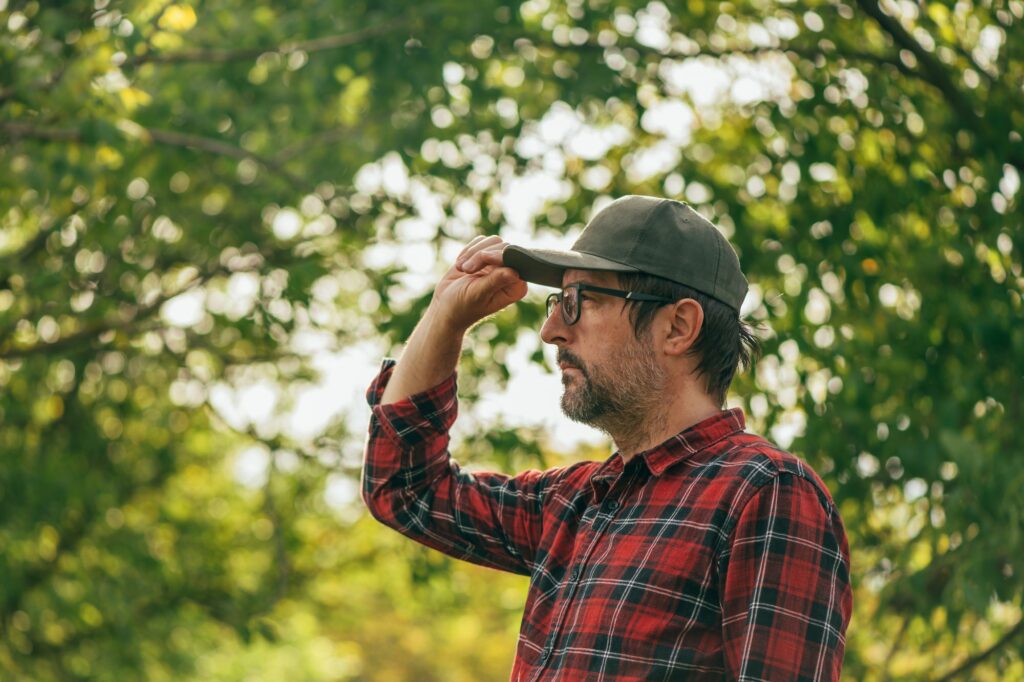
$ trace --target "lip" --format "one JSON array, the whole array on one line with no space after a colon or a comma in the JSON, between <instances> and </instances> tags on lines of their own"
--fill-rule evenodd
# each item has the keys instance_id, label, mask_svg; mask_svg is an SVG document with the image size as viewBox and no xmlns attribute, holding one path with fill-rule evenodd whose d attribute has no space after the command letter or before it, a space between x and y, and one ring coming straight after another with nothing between
<instances>
[{"instance_id":1,"label":"lip","mask_svg":"<svg viewBox=\"0 0 1024 682\"><path fill-rule=\"evenodd\" d=\"M572 370L575 371L580 371L578 367L571 365L566 364L562 363L564 364L559 364L560 369L564 372Z\"/></svg>"}]
</instances>

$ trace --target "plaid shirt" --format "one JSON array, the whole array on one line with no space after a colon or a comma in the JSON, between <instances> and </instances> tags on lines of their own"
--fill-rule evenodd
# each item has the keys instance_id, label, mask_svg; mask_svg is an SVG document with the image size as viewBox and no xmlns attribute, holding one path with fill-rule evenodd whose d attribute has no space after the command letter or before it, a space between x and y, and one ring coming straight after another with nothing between
<instances>
[{"instance_id":1,"label":"plaid shirt","mask_svg":"<svg viewBox=\"0 0 1024 682\"><path fill-rule=\"evenodd\" d=\"M448 454L448 430L457 416L455 374L432 389L384 407L379 403L395 363L388 359L367 393L373 411L363 473L362 496L375 518L414 540L459 559L531 577L512 675L512 680L839 680L852 603L849 554L843 524L824 484L806 464L755 435L745 433L741 409L720 412L626 463L616 453L603 462L586 461L542 472L530 470L516 476L462 471Z\"/></svg>"}]
</instances>

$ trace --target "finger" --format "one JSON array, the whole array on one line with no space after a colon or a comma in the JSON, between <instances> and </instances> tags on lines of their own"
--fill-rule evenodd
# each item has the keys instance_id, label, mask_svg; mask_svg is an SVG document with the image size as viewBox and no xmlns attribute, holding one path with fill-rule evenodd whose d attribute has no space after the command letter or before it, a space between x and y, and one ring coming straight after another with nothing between
<instances>
[{"instance_id":1,"label":"finger","mask_svg":"<svg viewBox=\"0 0 1024 682\"><path fill-rule=\"evenodd\" d=\"M528 294L528 287L526 282L520 278L513 272L499 280L496 285L495 298L495 302L504 307L522 299Z\"/></svg>"},{"instance_id":2,"label":"finger","mask_svg":"<svg viewBox=\"0 0 1024 682\"><path fill-rule=\"evenodd\" d=\"M469 258L479 251L494 245L503 243L500 237L496 235L492 235L485 237L480 237L474 238L460 254L456 262L464 262Z\"/></svg>"},{"instance_id":3,"label":"finger","mask_svg":"<svg viewBox=\"0 0 1024 682\"><path fill-rule=\"evenodd\" d=\"M480 288L479 295L488 314L506 306L515 301L522 299L527 294L527 286L525 281L521 279L517 272L509 268L500 267L484 275L478 280Z\"/></svg>"},{"instance_id":4,"label":"finger","mask_svg":"<svg viewBox=\"0 0 1024 682\"><path fill-rule=\"evenodd\" d=\"M506 244L502 243L497 245L485 248L476 252L462 262L460 269L464 272L471 273L488 266L496 266L501 267L504 263L502 255Z\"/></svg>"},{"instance_id":5,"label":"finger","mask_svg":"<svg viewBox=\"0 0 1024 682\"><path fill-rule=\"evenodd\" d=\"M482 250L495 245L503 243L500 237L496 235L492 235L487 237L476 237L465 247L456 260L455 264L457 268L462 269L462 265L475 254Z\"/></svg>"},{"instance_id":6,"label":"finger","mask_svg":"<svg viewBox=\"0 0 1024 682\"><path fill-rule=\"evenodd\" d=\"M511 268L502 267L497 269L501 274L501 284L505 287L511 287L518 291L521 284L525 296L526 281L522 279L519 273Z\"/></svg>"},{"instance_id":7,"label":"finger","mask_svg":"<svg viewBox=\"0 0 1024 682\"><path fill-rule=\"evenodd\" d=\"M479 234L468 242L459 253L456 259L456 263L462 260L470 253L471 254L473 247L488 237Z\"/></svg>"},{"instance_id":8,"label":"finger","mask_svg":"<svg viewBox=\"0 0 1024 682\"><path fill-rule=\"evenodd\" d=\"M486 235L477 235L470 240L463 248L460 252L460 256L461 255L469 251L473 246L490 237Z\"/></svg>"}]
</instances>

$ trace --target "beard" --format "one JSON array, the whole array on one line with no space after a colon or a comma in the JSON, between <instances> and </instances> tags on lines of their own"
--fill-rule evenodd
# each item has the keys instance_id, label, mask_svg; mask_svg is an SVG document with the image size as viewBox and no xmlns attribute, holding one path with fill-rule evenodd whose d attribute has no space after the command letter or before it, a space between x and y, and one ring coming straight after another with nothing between
<instances>
[{"instance_id":1,"label":"beard","mask_svg":"<svg viewBox=\"0 0 1024 682\"><path fill-rule=\"evenodd\" d=\"M564 414L574 421L592 426L615 436L631 434L649 427L652 419L658 419L658 405L663 399L662 395L667 382L667 374L657 363L655 354L649 343L649 336L626 345L615 361L604 364L591 363L588 367L579 357L561 348L557 355L559 362L564 362L580 370L576 375L562 374L564 390L561 400L561 408Z\"/></svg>"}]
</instances>

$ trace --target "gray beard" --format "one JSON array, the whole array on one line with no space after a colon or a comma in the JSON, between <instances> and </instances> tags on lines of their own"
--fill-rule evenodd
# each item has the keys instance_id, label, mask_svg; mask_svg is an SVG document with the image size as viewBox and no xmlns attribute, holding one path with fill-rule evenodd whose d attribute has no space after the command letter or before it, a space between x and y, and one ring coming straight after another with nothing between
<instances>
[{"instance_id":1,"label":"gray beard","mask_svg":"<svg viewBox=\"0 0 1024 682\"><path fill-rule=\"evenodd\" d=\"M623 349L623 356L611 371L585 367L576 357L568 357L568 361L579 369L579 375L571 378L563 373L562 379L564 390L561 400L561 408L564 414L574 421L592 426L610 435L621 448L644 440L648 434L661 427L666 415L659 407L667 380L665 372L656 364L653 352L645 342L645 338Z\"/></svg>"}]
</instances>

